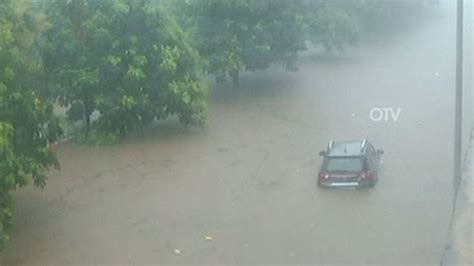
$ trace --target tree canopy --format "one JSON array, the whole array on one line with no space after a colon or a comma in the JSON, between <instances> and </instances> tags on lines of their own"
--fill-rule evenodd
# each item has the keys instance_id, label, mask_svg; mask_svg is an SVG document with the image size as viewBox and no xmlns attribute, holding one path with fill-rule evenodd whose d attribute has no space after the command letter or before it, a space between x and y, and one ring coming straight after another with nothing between
<instances>
[{"instance_id":1,"label":"tree canopy","mask_svg":"<svg viewBox=\"0 0 474 266\"><path fill-rule=\"evenodd\" d=\"M176 14L183 28L187 29L191 32L198 50L203 58L207 60L208 64L207 71L221 79L227 75L233 78L234 83L238 83L238 72L243 71L253 71L267 68L273 63L280 63L289 67L293 65L298 52L305 49L303 30L303 18L298 9L299 5L297 1L273 0L250 1L244 0L196 0L194 1L179 1L175 2L174 10L180 10Z\"/></svg>"},{"instance_id":2,"label":"tree canopy","mask_svg":"<svg viewBox=\"0 0 474 266\"><path fill-rule=\"evenodd\" d=\"M49 26L44 17L35 10L25 1L2 0L0 6L0 162L0 251L7 240L7 230L12 224L12 202L9 192L25 185L31 177L35 185L43 187L46 180L45 171L52 166L58 167L58 162L53 151L49 145L55 142L61 133L57 119L53 117L52 106L51 102L41 97L39 91L38 82L41 72L41 60L35 45L41 33Z\"/></svg>"},{"instance_id":3,"label":"tree canopy","mask_svg":"<svg viewBox=\"0 0 474 266\"><path fill-rule=\"evenodd\" d=\"M92 111L101 112L97 127L101 130L118 134L124 134L149 123L155 118L160 119L176 113L184 123L201 123L205 120L207 87L202 81L202 61L197 51L193 49L182 30L169 17L150 1L106 0L99 1L91 0L66 1L58 0L48 2L46 10L52 26L45 34L43 49L44 60L50 82L56 87L56 93L63 105L69 107L69 117L73 119L84 119L88 132Z\"/></svg>"}]
</instances>

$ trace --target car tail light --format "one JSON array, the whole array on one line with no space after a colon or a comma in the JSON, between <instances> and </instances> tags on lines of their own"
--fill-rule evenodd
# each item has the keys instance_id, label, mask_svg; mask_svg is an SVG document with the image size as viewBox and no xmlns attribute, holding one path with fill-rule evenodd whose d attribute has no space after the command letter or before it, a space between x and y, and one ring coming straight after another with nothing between
<instances>
[{"instance_id":1,"label":"car tail light","mask_svg":"<svg viewBox=\"0 0 474 266\"><path fill-rule=\"evenodd\" d=\"M327 173L320 173L319 178L322 179L327 179L331 176Z\"/></svg>"},{"instance_id":2,"label":"car tail light","mask_svg":"<svg viewBox=\"0 0 474 266\"><path fill-rule=\"evenodd\" d=\"M372 178L371 174L366 172L364 172L360 174L360 177L363 179L368 179Z\"/></svg>"}]
</instances>

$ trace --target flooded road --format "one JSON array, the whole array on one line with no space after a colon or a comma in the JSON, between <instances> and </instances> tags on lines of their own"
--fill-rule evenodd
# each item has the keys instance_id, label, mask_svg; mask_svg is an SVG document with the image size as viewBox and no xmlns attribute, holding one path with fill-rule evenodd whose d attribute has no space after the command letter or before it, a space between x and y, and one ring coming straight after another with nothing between
<instances>
[{"instance_id":1,"label":"flooded road","mask_svg":"<svg viewBox=\"0 0 474 266\"><path fill-rule=\"evenodd\" d=\"M350 264L366 265L401 264L438 265L447 235L452 204L452 157L455 48L455 22L453 10L433 17L415 29L350 49L338 56L332 56L313 50L301 56L298 72L286 72L279 68L242 76L241 92L213 92L211 99L209 129L204 132L193 132L182 128L172 121L162 124L155 134L145 134L115 146L95 148L63 144L61 150L62 172L52 172L45 190L29 188L16 193L16 224L3 260L3 265L132 264ZM359 139L366 138L385 151L379 182L373 190L345 190L319 189L316 185L316 176L321 161L317 154L332 139ZM369 114L373 107L402 108L398 121L371 121Z\"/></svg>"}]
</instances>

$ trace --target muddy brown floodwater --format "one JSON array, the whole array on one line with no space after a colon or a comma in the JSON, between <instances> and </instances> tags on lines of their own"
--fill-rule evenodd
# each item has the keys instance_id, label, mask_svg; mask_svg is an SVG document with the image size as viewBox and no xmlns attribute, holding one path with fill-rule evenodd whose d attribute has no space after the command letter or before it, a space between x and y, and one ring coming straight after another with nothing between
<instances>
[{"instance_id":1,"label":"muddy brown floodwater","mask_svg":"<svg viewBox=\"0 0 474 266\"><path fill-rule=\"evenodd\" d=\"M173 121L164 122L152 133L142 134L115 146L95 148L63 143L60 148L62 172L51 172L47 187L43 190L28 188L16 193L16 224L3 259L3 265L134 264L342 264L401 264L438 265L447 235L452 201L452 142L455 41L454 12L444 10L410 31L400 32L386 39L364 43L337 56L330 56L313 49L301 56L298 72L287 72L279 68L243 76L240 92L212 92L209 129L204 132L186 130ZM316 177L320 161L317 155L330 139L355 139L366 138L385 151L379 184L372 190L337 190L316 188ZM368 113L373 107L402 108L398 122L372 122Z\"/></svg>"}]
</instances>

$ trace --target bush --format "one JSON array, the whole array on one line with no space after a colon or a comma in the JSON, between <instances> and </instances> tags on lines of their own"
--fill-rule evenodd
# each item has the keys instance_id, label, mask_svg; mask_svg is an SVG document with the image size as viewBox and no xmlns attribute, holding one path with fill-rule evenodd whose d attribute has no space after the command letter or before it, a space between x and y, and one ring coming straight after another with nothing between
<instances>
[{"instance_id":1,"label":"bush","mask_svg":"<svg viewBox=\"0 0 474 266\"><path fill-rule=\"evenodd\" d=\"M7 233L11 227L13 222L13 217L12 208L13 203L10 195L8 191L2 191L4 190L0 191L0 253L4 248L6 243L9 238Z\"/></svg>"},{"instance_id":2,"label":"bush","mask_svg":"<svg viewBox=\"0 0 474 266\"><path fill-rule=\"evenodd\" d=\"M85 133L84 132L80 134L78 140L80 144L95 146L110 145L116 143L119 139L119 138L118 134L116 134L109 132L98 131L94 129L87 134Z\"/></svg>"}]
</instances>

